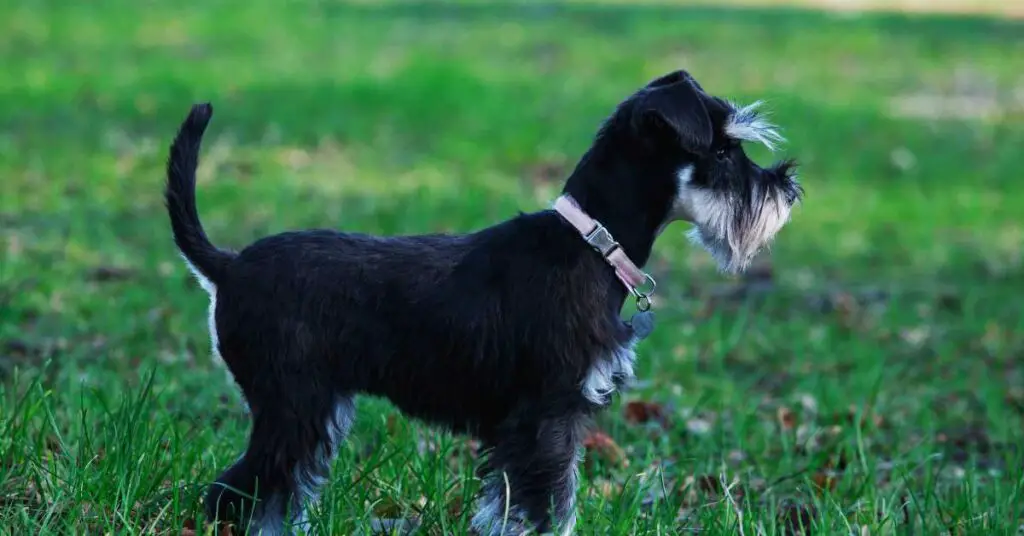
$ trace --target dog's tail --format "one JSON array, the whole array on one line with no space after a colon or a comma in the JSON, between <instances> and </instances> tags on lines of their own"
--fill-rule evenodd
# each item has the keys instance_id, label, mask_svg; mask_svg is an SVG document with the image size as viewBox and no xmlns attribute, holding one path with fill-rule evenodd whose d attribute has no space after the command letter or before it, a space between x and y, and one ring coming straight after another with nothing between
<instances>
[{"instance_id":1,"label":"dog's tail","mask_svg":"<svg viewBox=\"0 0 1024 536\"><path fill-rule=\"evenodd\" d=\"M201 224L196 206L195 189L201 139L212 116L213 110L209 103L194 104L189 114L182 124L170 148L167 164L167 181L165 191L165 201L169 216L174 240L178 248L196 275L206 279L215 285L223 280L227 266L234 257L234 253L219 249L209 241Z\"/></svg>"}]
</instances>

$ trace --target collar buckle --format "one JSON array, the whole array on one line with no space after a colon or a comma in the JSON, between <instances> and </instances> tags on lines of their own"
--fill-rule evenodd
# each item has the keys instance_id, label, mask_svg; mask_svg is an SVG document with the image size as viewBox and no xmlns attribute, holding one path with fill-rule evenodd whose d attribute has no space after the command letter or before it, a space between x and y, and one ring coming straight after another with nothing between
<instances>
[{"instance_id":1,"label":"collar buckle","mask_svg":"<svg viewBox=\"0 0 1024 536\"><path fill-rule=\"evenodd\" d=\"M639 268L630 260L621 246L603 224L587 215L568 194L563 194L554 203L554 210L572 225L589 246L600 254L605 261L614 268L616 277L620 280L630 294L636 298L637 308L644 313L652 306L650 298L657 285L653 277ZM641 290L641 288L649 285L649 289Z\"/></svg>"},{"instance_id":2,"label":"collar buckle","mask_svg":"<svg viewBox=\"0 0 1024 536\"><path fill-rule=\"evenodd\" d=\"M597 223L595 228L590 232L584 236L585 241L592 247L599 252L602 256L607 258L614 250L620 247L608 230L602 224Z\"/></svg>"}]
</instances>

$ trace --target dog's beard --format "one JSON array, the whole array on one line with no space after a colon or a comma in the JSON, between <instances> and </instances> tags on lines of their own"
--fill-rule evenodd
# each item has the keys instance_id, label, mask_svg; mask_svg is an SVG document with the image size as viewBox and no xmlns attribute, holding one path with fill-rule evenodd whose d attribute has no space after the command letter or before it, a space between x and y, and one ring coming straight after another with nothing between
<instances>
[{"instance_id":1,"label":"dog's beard","mask_svg":"<svg viewBox=\"0 0 1024 536\"><path fill-rule=\"evenodd\" d=\"M774 237L788 221L792 205L786 202L785 195L781 190L755 185L754 190L748 199L739 199L736 194L719 194L703 191L692 192L694 228L688 233L688 238L708 251L723 272L733 274L746 270L752 260Z\"/></svg>"}]
</instances>

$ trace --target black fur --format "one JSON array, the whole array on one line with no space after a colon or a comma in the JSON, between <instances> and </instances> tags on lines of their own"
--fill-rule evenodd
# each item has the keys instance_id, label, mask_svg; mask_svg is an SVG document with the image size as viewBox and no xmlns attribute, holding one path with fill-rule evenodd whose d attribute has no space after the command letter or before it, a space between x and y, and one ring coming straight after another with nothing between
<instances>
[{"instance_id":1,"label":"black fur","mask_svg":"<svg viewBox=\"0 0 1024 536\"><path fill-rule=\"evenodd\" d=\"M216 347L248 402L254 423L246 453L219 478L206 497L208 515L243 526L248 518L266 534L280 532L327 476L330 461L354 416L352 401L356 394L383 396L408 415L482 440L487 453L482 509L505 502L504 472L511 488L509 528L548 531L574 517L575 475L583 423L606 402L589 400L580 391L592 367L632 347L632 333L618 314L628 294L605 261L582 240L577 231L551 209L522 215L469 234L383 237L329 230L293 231L263 238L235 254L218 249L208 241L197 216L194 191L200 141L213 110L208 104L193 106L170 150L166 199L175 241L182 253L214 287ZM605 224L638 266L647 262L657 233L672 217L673 201L679 192L678 171L688 165L714 174L712 146L721 141L722 102L706 95L687 73L679 71L655 81L622 103L605 123L563 188L592 216ZM733 172L740 189L767 172L753 165L749 171ZM478 529L491 535L500 530L477 523ZM778 184L789 187L787 174Z\"/></svg>"},{"instance_id":2,"label":"black fur","mask_svg":"<svg viewBox=\"0 0 1024 536\"><path fill-rule=\"evenodd\" d=\"M196 180L195 173L198 163L200 141L210 121L213 112L211 104L200 104L194 106L179 131L170 149L167 171L168 178L165 197L174 239L177 247L196 268L208 279L218 281L224 278L226 265L234 258L233 254L218 249L210 242L201 225L196 206L195 192Z\"/></svg>"}]
</instances>

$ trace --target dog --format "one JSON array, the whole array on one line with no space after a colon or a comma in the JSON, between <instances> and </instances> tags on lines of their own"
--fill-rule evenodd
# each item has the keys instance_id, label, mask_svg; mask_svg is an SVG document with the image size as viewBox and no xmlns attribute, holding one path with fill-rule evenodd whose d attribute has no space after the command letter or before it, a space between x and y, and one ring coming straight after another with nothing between
<instances>
[{"instance_id":1,"label":"dog","mask_svg":"<svg viewBox=\"0 0 1024 536\"><path fill-rule=\"evenodd\" d=\"M483 447L482 485L470 526L478 534L573 533L582 437L589 417L608 405L613 394L633 379L634 347L643 333L619 316L627 299L634 296L641 313L649 307L652 278L643 271L656 239L672 221L691 222L690 238L709 252L724 273L741 273L786 223L803 194L792 159L761 168L744 153L743 142L757 142L772 148L784 139L755 105L741 107L707 93L687 71L679 70L654 79L618 104L564 183L553 208L517 215L492 226L460 235L377 236L320 229L292 231L261 238L237 252L214 247L203 230L196 206L195 177L202 138L214 111L209 103L194 104L169 149L165 196L174 242L192 273L210 297L208 324L213 353L223 361L244 397L252 420L248 445L241 457L219 476L203 498L207 517L251 533L286 534L309 525L308 507L315 504L334 456L355 420L355 395L383 397L409 417L478 439Z\"/></svg>"}]
</instances>

